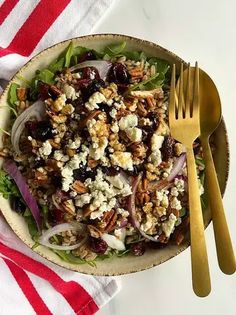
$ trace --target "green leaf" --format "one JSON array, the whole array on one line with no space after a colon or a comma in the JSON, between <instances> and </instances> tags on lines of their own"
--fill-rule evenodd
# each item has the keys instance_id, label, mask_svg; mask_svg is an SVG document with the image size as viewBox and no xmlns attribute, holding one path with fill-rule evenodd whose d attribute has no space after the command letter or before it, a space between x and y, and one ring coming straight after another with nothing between
<instances>
[{"instance_id":1,"label":"green leaf","mask_svg":"<svg viewBox=\"0 0 236 315\"><path fill-rule=\"evenodd\" d=\"M139 83L130 88L131 91L138 90L151 90L163 85L165 78L164 74L162 73L158 73L153 76L149 78L146 80L142 81Z\"/></svg>"},{"instance_id":2,"label":"green leaf","mask_svg":"<svg viewBox=\"0 0 236 315\"><path fill-rule=\"evenodd\" d=\"M25 220L27 223L29 232L33 240L37 241L39 236L39 233L35 220L32 215L28 216L25 216Z\"/></svg>"},{"instance_id":3,"label":"green leaf","mask_svg":"<svg viewBox=\"0 0 236 315\"><path fill-rule=\"evenodd\" d=\"M6 200L12 197L19 197L21 196L17 186L15 184L7 174L7 173L2 170L0 170L0 192Z\"/></svg>"},{"instance_id":4,"label":"green leaf","mask_svg":"<svg viewBox=\"0 0 236 315\"><path fill-rule=\"evenodd\" d=\"M121 54L125 56L126 56L127 59L130 59L136 61L140 61L142 59L146 60L147 57L146 56L144 52L132 51L128 51Z\"/></svg>"},{"instance_id":5,"label":"green leaf","mask_svg":"<svg viewBox=\"0 0 236 315\"><path fill-rule=\"evenodd\" d=\"M56 71L61 71L63 68L64 64L65 60L64 62L65 58L64 57L60 58L60 59L53 62L49 65L48 69L53 73L58 72Z\"/></svg>"},{"instance_id":6,"label":"green leaf","mask_svg":"<svg viewBox=\"0 0 236 315\"><path fill-rule=\"evenodd\" d=\"M38 71L40 72L36 74L36 79L35 81L39 80L44 82L48 84L52 84L53 83L54 73L47 69L43 69L45 70ZM37 83L36 81L35 83Z\"/></svg>"},{"instance_id":7,"label":"green leaf","mask_svg":"<svg viewBox=\"0 0 236 315\"><path fill-rule=\"evenodd\" d=\"M75 56L79 56L85 53L86 52L90 51L91 50L87 48L82 46L76 46L78 47L74 47L73 54Z\"/></svg>"},{"instance_id":8,"label":"green leaf","mask_svg":"<svg viewBox=\"0 0 236 315\"><path fill-rule=\"evenodd\" d=\"M158 73L161 73L166 74L170 67L169 63L165 60L154 57L153 57L149 59L148 60L149 64L151 65L155 65L156 69L157 74Z\"/></svg>"},{"instance_id":9,"label":"green leaf","mask_svg":"<svg viewBox=\"0 0 236 315\"><path fill-rule=\"evenodd\" d=\"M182 207L179 212L179 216L181 217L185 216L187 211L185 207Z\"/></svg>"},{"instance_id":10,"label":"green leaf","mask_svg":"<svg viewBox=\"0 0 236 315\"><path fill-rule=\"evenodd\" d=\"M67 253L66 251L61 250L57 250L53 249L53 253L54 252L63 260L72 264L85 264L87 263L92 266L96 266L95 262L93 261L86 261L86 260L79 257L77 257L70 253L71 252Z\"/></svg>"},{"instance_id":11,"label":"green leaf","mask_svg":"<svg viewBox=\"0 0 236 315\"><path fill-rule=\"evenodd\" d=\"M9 90L8 95L8 100L9 104L13 106L13 108L15 108L15 104L18 100L17 93L17 88L19 88L19 85L16 83L12 83Z\"/></svg>"},{"instance_id":12,"label":"green leaf","mask_svg":"<svg viewBox=\"0 0 236 315\"><path fill-rule=\"evenodd\" d=\"M121 54L123 51L126 45L126 42L124 41L118 44L112 44L108 46L106 46L104 50L104 54L106 54L112 57L114 57Z\"/></svg>"},{"instance_id":13,"label":"green leaf","mask_svg":"<svg viewBox=\"0 0 236 315\"><path fill-rule=\"evenodd\" d=\"M74 46L73 47L73 42L71 42L68 47L65 54L65 67L69 67L70 66L71 58L73 54Z\"/></svg>"}]
</instances>

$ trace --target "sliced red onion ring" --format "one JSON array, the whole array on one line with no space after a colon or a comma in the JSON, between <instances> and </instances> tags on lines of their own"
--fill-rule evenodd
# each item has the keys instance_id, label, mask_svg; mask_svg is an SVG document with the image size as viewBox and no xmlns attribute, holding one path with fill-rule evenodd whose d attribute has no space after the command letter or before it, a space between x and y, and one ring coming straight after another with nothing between
<instances>
[{"instance_id":1,"label":"sliced red onion ring","mask_svg":"<svg viewBox=\"0 0 236 315\"><path fill-rule=\"evenodd\" d=\"M42 221L40 214L40 211L38 207L37 203L33 196L31 194L28 186L25 179L22 175L20 171L18 170L17 166L14 161L9 160L5 160L3 164L3 168L12 178L15 182L26 204L29 208L36 222L38 230L41 231Z\"/></svg>"},{"instance_id":2,"label":"sliced red onion ring","mask_svg":"<svg viewBox=\"0 0 236 315\"><path fill-rule=\"evenodd\" d=\"M186 153L182 153L177 160L176 160L174 165L170 174L167 178L167 181L170 182L174 180L175 178L180 172L183 168L184 164L186 160Z\"/></svg>"},{"instance_id":3,"label":"sliced red onion ring","mask_svg":"<svg viewBox=\"0 0 236 315\"><path fill-rule=\"evenodd\" d=\"M39 238L39 242L40 244L53 249L62 250L72 250L77 248L82 245L85 241L85 238L80 242L74 245L60 245L52 244L49 242L50 238L62 232L69 231L79 231L83 232L85 229L84 225L80 223L63 223L53 227L42 233L41 237Z\"/></svg>"},{"instance_id":4,"label":"sliced red onion ring","mask_svg":"<svg viewBox=\"0 0 236 315\"><path fill-rule=\"evenodd\" d=\"M73 71L87 67L95 67L98 71L101 79L104 80L106 77L109 70L112 65L112 63L104 60L89 60L91 61L86 61L78 64L70 68L70 71L73 72Z\"/></svg>"},{"instance_id":5,"label":"sliced red onion ring","mask_svg":"<svg viewBox=\"0 0 236 315\"><path fill-rule=\"evenodd\" d=\"M40 100L39 100L25 110L22 114L18 116L13 125L11 133L11 139L12 145L16 153L19 154L21 153L19 146L20 137L25 127L25 123L31 119L35 118L40 121L43 117L45 113L45 108L44 103Z\"/></svg>"}]
</instances>

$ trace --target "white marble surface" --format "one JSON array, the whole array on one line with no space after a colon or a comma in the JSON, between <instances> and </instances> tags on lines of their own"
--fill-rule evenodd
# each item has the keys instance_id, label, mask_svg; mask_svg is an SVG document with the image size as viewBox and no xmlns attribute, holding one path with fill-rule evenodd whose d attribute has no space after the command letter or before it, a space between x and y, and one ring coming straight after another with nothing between
<instances>
[{"instance_id":1,"label":"white marble surface","mask_svg":"<svg viewBox=\"0 0 236 315\"><path fill-rule=\"evenodd\" d=\"M231 159L230 174L227 189L224 200L229 226L233 240L234 248L236 248L236 203L234 199L235 193L236 165L236 149L235 142L236 128L235 124L236 102L236 2L232 0L217 1L213 0L184 0L180 1L170 0L115 0L115 3L93 31L95 33L122 33L153 41L171 50L187 61L193 62L197 59L201 67L207 71L213 78L220 92L224 116L227 124L231 150ZM190 252L188 250L170 261L158 267L140 273L119 277L122 284L122 291L107 305L97 314L102 315L201 315L211 314L218 315L233 315L236 311L236 277L222 274L217 265L212 225L206 231L207 245L208 249L212 282L212 292L210 296L204 299L196 297L193 293L191 287Z\"/></svg>"}]
</instances>

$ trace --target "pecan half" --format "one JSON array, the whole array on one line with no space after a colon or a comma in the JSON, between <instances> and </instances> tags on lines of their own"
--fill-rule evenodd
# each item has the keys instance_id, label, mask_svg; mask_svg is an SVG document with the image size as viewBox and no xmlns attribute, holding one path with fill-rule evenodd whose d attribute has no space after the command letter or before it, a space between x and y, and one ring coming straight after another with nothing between
<instances>
[{"instance_id":1,"label":"pecan half","mask_svg":"<svg viewBox=\"0 0 236 315\"><path fill-rule=\"evenodd\" d=\"M71 214L75 214L75 207L73 203L73 200L72 199L68 199L68 200L62 202L62 206L65 211Z\"/></svg>"},{"instance_id":2,"label":"pecan half","mask_svg":"<svg viewBox=\"0 0 236 315\"><path fill-rule=\"evenodd\" d=\"M88 230L91 236L95 238L100 238L102 235L102 233L99 229L92 225L87 225Z\"/></svg>"},{"instance_id":3,"label":"pecan half","mask_svg":"<svg viewBox=\"0 0 236 315\"><path fill-rule=\"evenodd\" d=\"M76 191L77 193L82 194L88 192L88 189L81 181L77 180L73 183L72 188L72 189Z\"/></svg>"}]
</instances>

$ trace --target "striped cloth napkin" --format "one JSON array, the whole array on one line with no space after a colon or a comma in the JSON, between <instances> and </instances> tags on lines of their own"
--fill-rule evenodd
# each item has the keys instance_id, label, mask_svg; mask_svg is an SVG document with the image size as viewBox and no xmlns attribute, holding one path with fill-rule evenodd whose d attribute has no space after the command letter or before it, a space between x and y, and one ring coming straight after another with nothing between
<instances>
[{"instance_id":1,"label":"striped cloth napkin","mask_svg":"<svg viewBox=\"0 0 236 315\"><path fill-rule=\"evenodd\" d=\"M93 314L119 291L119 284L113 278L88 276L66 270L47 261L33 252L17 238L0 214L0 315L7 315L13 314L22 315L29 315L33 314L46 315L52 314L61 315L68 315L73 314L88 315ZM0 79L8 80L26 61L38 52L46 47L63 40L90 32L92 28L111 4L113 0L8 0L0 0Z\"/></svg>"}]
</instances>

